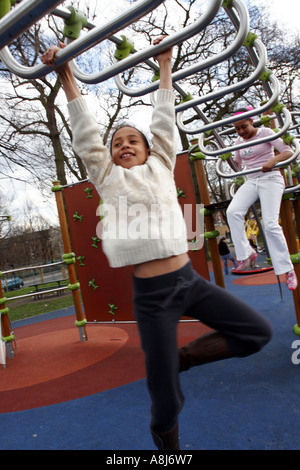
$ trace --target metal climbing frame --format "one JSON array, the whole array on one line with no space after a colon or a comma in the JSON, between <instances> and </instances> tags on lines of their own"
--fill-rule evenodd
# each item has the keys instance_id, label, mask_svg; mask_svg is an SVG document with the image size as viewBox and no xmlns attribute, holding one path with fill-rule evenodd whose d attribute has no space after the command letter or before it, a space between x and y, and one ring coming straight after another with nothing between
<instances>
[{"instance_id":1,"label":"metal climbing frame","mask_svg":"<svg viewBox=\"0 0 300 470\"><path fill-rule=\"evenodd\" d=\"M29 0L21 2L13 9L10 10L10 1L1 0L0 5L0 14L2 19L0 21L0 49L9 44L21 34L30 28L36 22L54 9L58 4L62 3L62 0L58 1L44 0Z\"/></svg>"},{"instance_id":2,"label":"metal climbing frame","mask_svg":"<svg viewBox=\"0 0 300 470\"><path fill-rule=\"evenodd\" d=\"M177 72L172 75L174 87L184 98L183 102L176 106L178 128L189 135L200 134L198 146L206 155L215 157L224 153L224 149L231 151L238 147L225 147L223 136L215 129L233 124L239 117L231 116L220 121L209 122L202 111L199 105L241 89L247 88L260 79L268 95L268 100L257 108L244 114L245 118L249 116L256 116L274 107L281 128L277 136L283 135L289 127L291 122L290 113L283 107L278 109L279 85L278 80L266 69L267 55L264 45L256 36L249 32L249 21L248 12L242 0L214 0L209 3L207 9L197 21L168 37L159 46L150 46L146 50L136 51L133 46L127 56L102 70L92 74L83 73L76 63L72 61L73 72L77 79L86 83L99 83L115 76L118 88L129 96L141 96L158 89L159 80L137 90L123 84L120 73L145 62L156 73L159 67L151 59L155 53L176 45L200 33L211 23L221 8L226 12L236 30L236 37L227 49L211 57ZM57 54L57 66L81 54L104 40L110 40L121 48L123 40L114 35L162 4L165 0L142 0L130 9L120 14L99 28L85 18L79 17L80 13L69 8L54 8L61 2L41 0L19 0L17 5L0 20L0 58L14 74L27 79L36 79L54 70L41 64L30 67L25 67L17 62L9 51L7 44L27 29L39 19L49 12L56 16L63 18L66 24L70 25L70 34L66 33L68 45ZM218 89L209 94L187 100L188 94L176 82L225 61L245 45L255 68L254 72L247 78L236 84ZM204 122L203 127L191 128L184 125L183 112L192 109ZM211 130L219 149L215 150L207 149L204 133ZM74 34L71 23L79 20L88 33L84 36ZM269 141L270 137L257 142ZM292 160L297 158L296 151Z\"/></svg>"},{"instance_id":3,"label":"metal climbing frame","mask_svg":"<svg viewBox=\"0 0 300 470\"><path fill-rule=\"evenodd\" d=\"M159 6L165 0L145 0L138 3L132 8L121 14L112 20L106 23L104 27L91 27L89 23L90 29L87 35L83 37L79 37L71 42L66 48L57 54L57 66L79 55L99 43L107 39L114 34L144 16L151 11ZM31 67L24 67L15 60L6 46L0 52L1 59L11 71L22 78L33 79L41 77L54 70L42 64ZM121 67L110 71L109 68L103 72L103 77L96 82L105 80L127 68L126 64ZM70 10L57 9L52 12L57 16L61 16L67 19L71 16ZM23 0L24 3L30 2L30 0ZM38 3L48 3L39 1ZM135 59L132 65L135 65ZM0 31L1 29L1 21L0 23ZM18 5L16 9L20 7Z\"/></svg>"},{"instance_id":4,"label":"metal climbing frame","mask_svg":"<svg viewBox=\"0 0 300 470\"><path fill-rule=\"evenodd\" d=\"M288 136L287 132L291 128L291 116L288 110L278 102L280 90L278 79L266 68L267 58L266 49L257 36L249 32L249 21L248 12L242 0L211 0L206 10L199 19L187 27L171 35L155 48L151 46L141 51L136 51L124 35L120 38L115 35L161 5L165 0L142 0L133 7L114 18L101 27L93 24L83 15L71 8L64 9L56 6L62 2L43 0L17 0L17 5L0 20L0 58L14 74L27 79L39 78L54 70L41 64L30 67L24 67L15 60L8 47L9 43L47 13L63 18L67 26L65 34L67 46L57 54L57 66L79 55L105 40L115 43L120 50L126 49L125 54L121 53L115 62L99 72L89 74L82 72L74 59L71 64L75 77L85 83L99 83L114 77L118 88L129 96L142 96L158 89L159 81L154 82L139 89L134 89L123 83L120 73L144 63L156 73L159 67L152 59L153 55L178 44L198 34L208 26L222 7L236 31L236 35L232 42L225 50L182 70L173 73L172 77L174 89L184 98L176 107L178 129L187 134L193 136L197 135L197 143L191 147L190 154L201 158L207 158L216 162L216 171L223 179L246 175L246 171L229 174L223 172L221 167L224 154L229 155L230 167L235 168L230 156L232 151L247 146L247 143L236 146L227 143L234 124L241 117L231 116L211 122L202 110L201 105L229 94L247 88L260 81L267 95L267 100L254 109L244 114L245 118L258 116L270 110L274 113L269 119L276 119L280 128L275 137L282 136L292 147L294 151L292 157L287 161L275 166L280 168L290 164L296 160L300 152L298 140L292 135ZM233 56L242 47L246 48L254 70L247 78L233 85L218 88L211 93L202 96L192 97L177 82L219 64ZM195 113L197 118L203 125L196 128L184 125L184 115L186 111ZM292 183L286 190L287 194L294 195L299 189L299 184ZM73 31L73 24L76 20L80 22L79 33ZM274 137L267 137L256 141L257 144L264 142L271 141ZM295 294L295 305L300 305L300 291ZM298 320L297 334L300 334L300 312L297 312ZM81 37L80 28L87 28L87 33ZM291 175L290 166L287 172ZM225 130L218 130L230 126ZM300 271L297 276L300 280ZM209 137L206 131L210 131ZM261 169L257 168L253 172Z\"/></svg>"}]
</instances>

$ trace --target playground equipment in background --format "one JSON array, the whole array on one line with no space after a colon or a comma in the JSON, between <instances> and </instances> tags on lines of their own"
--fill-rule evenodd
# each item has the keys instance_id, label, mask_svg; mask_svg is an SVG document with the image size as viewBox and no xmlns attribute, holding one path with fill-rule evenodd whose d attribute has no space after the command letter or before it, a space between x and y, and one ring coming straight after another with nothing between
<instances>
[{"instance_id":1,"label":"playground equipment in background","mask_svg":"<svg viewBox=\"0 0 300 470\"><path fill-rule=\"evenodd\" d=\"M224 288L223 272L216 241L218 234L214 227L213 212L228 206L229 200L216 204L210 202L204 168L205 159L216 162L216 171L223 181L261 170L236 171L231 152L250 144L231 145L231 138L234 131L233 123L240 117L233 116L210 122L200 106L236 91L247 89L259 81L264 89L267 99L254 109L244 114L244 118L255 117L255 124L269 125L277 120L279 127L277 134L293 147L293 155L285 162L275 166L279 168L288 167L287 186L283 200L281 214L282 224L298 279L300 279L299 257L292 217L292 203L298 230L300 226L299 184L293 180L290 166L297 158L300 150L298 140L287 132L291 124L291 114L279 101L279 81L266 67L267 57L266 49L257 36L249 31L248 11L241 0L211 0L206 9L197 21L168 37L160 44L137 52L133 44L123 34L120 39L116 34L157 8L164 0L143 0L100 27L93 24L80 12L72 8L54 8L61 2L45 0L22 0L10 12L6 0L0 23L0 58L12 73L27 79L42 77L53 70L42 64L25 68L15 60L8 47L10 42L49 12L65 21L66 47L57 54L57 66L81 54L100 42L108 40L116 44L115 62L99 72L90 74L83 73L73 59L71 64L75 77L85 83L100 83L114 76L118 89L128 96L142 96L158 89L158 79L139 89L132 89L129 83L125 85L120 74L126 70L145 64L152 69L157 78L158 66L152 59L153 55L178 44L198 34L208 26L221 9L226 13L232 24L236 34L231 44L211 57L176 72L172 75L173 87L182 98L181 103L176 105L177 123L180 130L191 136L197 135L197 142L191 145L188 155L195 168L201 199L203 204L206 229L204 235L209 244L216 283ZM97 276L95 263L100 258L99 242L95 236L95 228L99 220L92 219L94 224L91 234L93 244L89 249L90 255L77 245L79 235L72 232L74 226L80 227L87 218L88 203L99 204L96 198L81 195L68 198L69 192L76 195L83 183L63 188L56 182L54 188L62 230L65 254L70 263L67 267L71 269L70 281L74 286L74 301L79 324L84 328L86 320L81 309L75 267L75 261L79 276L88 271L88 286L85 279L81 284L86 314L97 320L94 312L99 309L98 304L88 307L89 298L101 291L97 277L99 270L104 280L110 279L109 284L116 287L116 269L112 273L103 259L97 265ZM242 47L246 50L255 69L247 78L232 85L219 88L203 96L193 97L179 85L178 81L219 64L231 57ZM111 321L124 309L112 297L107 301L105 318ZM297 319L297 324L293 330L300 336L300 286L293 292ZM184 123L184 115L186 111L195 113L197 120L203 125L187 127ZM187 187L180 187L179 195L191 193L193 187L189 174ZM184 167L188 168L188 159L179 155L177 165L178 169L181 161L185 159ZM120 281L125 287L130 273L126 271ZM222 166L226 161L233 171L224 173ZM258 139L257 143L271 141L273 137ZM204 255L204 250L192 252L200 258ZM67 235L68 223L71 231L71 241ZM88 30L84 36L79 35L82 28ZM5 317L3 304L1 305L1 318ZM62 192L64 193L67 216L64 207ZM271 116L260 116L270 110ZM208 275L206 262L203 274ZM70 213L69 204L75 204ZM4 328L7 333L7 323L3 322ZM83 294L86 287L88 294ZM95 258L96 249L99 256ZM84 209L79 207L84 203Z\"/></svg>"},{"instance_id":2,"label":"playground equipment in background","mask_svg":"<svg viewBox=\"0 0 300 470\"><path fill-rule=\"evenodd\" d=\"M81 341L85 341L87 337L85 325L86 321L83 312L78 290L79 290L79 283L77 282L76 273L74 265L74 253L63 255L63 260L42 265L17 268L11 270L0 272L0 311L1 323L0 348L5 350L5 354L0 353L0 364L2 363L5 368L6 364L6 357L10 358L14 356L14 348L16 348L16 341L9 315L9 308L5 305L10 301L26 298L34 298L38 295L49 294L55 290L55 292L62 292L67 289L72 291L74 305L75 307L76 318L75 325L78 327ZM56 285L54 290L52 287L46 287L38 292L38 294L35 291L15 297L5 297L1 280L3 276L29 271L37 270L41 272L45 268L49 269L51 267L67 266L70 282L68 285L56 287ZM4 285L6 284L4 280Z\"/></svg>"},{"instance_id":3,"label":"playground equipment in background","mask_svg":"<svg viewBox=\"0 0 300 470\"><path fill-rule=\"evenodd\" d=\"M259 232L259 228L256 220L252 220L248 219L246 222L246 230L247 238L255 237L256 242L257 240L257 236Z\"/></svg>"}]
</instances>

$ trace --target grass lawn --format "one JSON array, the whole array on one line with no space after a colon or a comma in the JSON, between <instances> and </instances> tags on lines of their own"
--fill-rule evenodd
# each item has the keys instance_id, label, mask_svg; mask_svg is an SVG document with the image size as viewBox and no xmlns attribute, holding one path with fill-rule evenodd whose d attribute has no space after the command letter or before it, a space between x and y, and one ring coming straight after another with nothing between
<instances>
[{"instance_id":1,"label":"grass lawn","mask_svg":"<svg viewBox=\"0 0 300 470\"><path fill-rule=\"evenodd\" d=\"M6 307L9 307L9 316L11 321L19 320L65 308L73 305L73 299L72 294L69 290L65 290L61 296L57 296L56 292L49 294L44 294L42 299L34 300L33 296L21 299L16 299L11 301L7 300ZM8 299L14 297L18 297L22 295L30 293L33 289L29 287L24 287L26 288L8 292L4 292L4 296Z\"/></svg>"}]
</instances>

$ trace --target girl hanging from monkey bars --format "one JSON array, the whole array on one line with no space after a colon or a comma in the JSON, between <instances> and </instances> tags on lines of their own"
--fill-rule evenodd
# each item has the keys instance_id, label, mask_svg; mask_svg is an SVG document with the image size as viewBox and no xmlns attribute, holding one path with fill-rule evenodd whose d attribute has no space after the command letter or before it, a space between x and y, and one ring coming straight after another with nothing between
<instances>
[{"instance_id":1,"label":"girl hanging from monkey bars","mask_svg":"<svg viewBox=\"0 0 300 470\"><path fill-rule=\"evenodd\" d=\"M103 201L104 208L114 206L117 216L116 221L119 227L111 232L119 236L103 239L103 248L111 267L133 265L134 308L145 356L148 389L152 400L150 429L155 445L162 450L179 450L178 419L184 400L179 381L179 372L194 366L227 358L246 356L257 352L270 340L271 332L269 322L251 307L225 290L203 279L192 267L188 254L188 247L185 223L178 201L173 172L175 167L177 142L175 135L175 120L174 97L172 90L172 50L168 49L155 56L160 68L160 81L150 128L153 137L151 148L141 132L129 125L117 129L112 138L111 151L103 145L99 128L79 91L68 62L57 68L67 99L73 135L73 148L86 165L90 179L95 185ZM177 342L177 326L180 319L184 315L196 318L214 330L190 343L178 351ZM129 232L130 224L135 222L131 209L135 203L147 208L145 215L145 225L151 226L151 234L135 239ZM60 47L53 46L42 55L42 62L55 67L55 56ZM171 215L169 227L163 224L164 212L160 209L167 206ZM127 200L127 211L118 215L119 199ZM159 44L164 38L159 36L152 44Z\"/></svg>"}]
</instances>

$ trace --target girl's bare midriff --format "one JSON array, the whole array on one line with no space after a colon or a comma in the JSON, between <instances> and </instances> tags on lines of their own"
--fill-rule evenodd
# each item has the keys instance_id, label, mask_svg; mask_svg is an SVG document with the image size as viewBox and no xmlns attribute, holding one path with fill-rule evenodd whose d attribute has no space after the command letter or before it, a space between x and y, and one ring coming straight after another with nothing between
<instances>
[{"instance_id":1,"label":"girl's bare midriff","mask_svg":"<svg viewBox=\"0 0 300 470\"><path fill-rule=\"evenodd\" d=\"M143 278L156 276L168 273L177 270L181 268L189 262L189 257L187 253L182 254L163 259L158 259L138 264L134 266L134 275L137 277L143 277Z\"/></svg>"}]
</instances>

